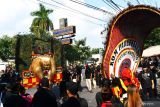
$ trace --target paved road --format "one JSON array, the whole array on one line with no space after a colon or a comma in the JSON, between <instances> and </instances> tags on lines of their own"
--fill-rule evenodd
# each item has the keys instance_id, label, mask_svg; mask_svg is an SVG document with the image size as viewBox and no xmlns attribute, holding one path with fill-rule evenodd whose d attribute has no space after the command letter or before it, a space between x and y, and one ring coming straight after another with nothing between
<instances>
[{"instance_id":1,"label":"paved road","mask_svg":"<svg viewBox=\"0 0 160 107\"><path fill-rule=\"evenodd\" d=\"M86 85L84 80L81 84L83 88L84 86L85 88L84 87L82 91L83 92L79 92L80 97L84 98L88 101L89 107L96 107L97 106L95 98L96 93L101 90L97 87L98 88L91 90L94 92L92 93L88 92L87 88L86 87Z\"/></svg>"},{"instance_id":2,"label":"paved road","mask_svg":"<svg viewBox=\"0 0 160 107\"><path fill-rule=\"evenodd\" d=\"M85 81L81 81L83 82L81 84L83 88L82 92L79 92L80 97L85 98L88 102L89 107L96 107L97 104L96 103L95 96L96 92L100 91L101 90L97 87L96 89L93 89L93 93L88 92L88 90L87 90ZM29 94L34 95L35 91L36 93L36 88L32 88L32 89L27 90L27 93L31 93Z\"/></svg>"}]
</instances>

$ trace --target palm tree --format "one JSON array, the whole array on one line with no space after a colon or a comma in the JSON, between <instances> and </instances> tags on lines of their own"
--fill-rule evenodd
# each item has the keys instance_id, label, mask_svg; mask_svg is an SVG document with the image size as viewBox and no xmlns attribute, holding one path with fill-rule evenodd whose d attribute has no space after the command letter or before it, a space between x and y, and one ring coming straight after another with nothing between
<instances>
[{"instance_id":1,"label":"palm tree","mask_svg":"<svg viewBox=\"0 0 160 107\"><path fill-rule=\"evenodd\" d=\"M35 33L33 34L37 37L41 37L47 34L49 30L53 30L53 24L51 20L50 20L48 15L52 13L54 11L52 10L47 9L43 6L45 5L40 4L40 10L32 12L31 14L32 16L36 16L33 20L32 25L31 23L31 27L30 29L32 33Z\"/></svg>"}]
</instances>

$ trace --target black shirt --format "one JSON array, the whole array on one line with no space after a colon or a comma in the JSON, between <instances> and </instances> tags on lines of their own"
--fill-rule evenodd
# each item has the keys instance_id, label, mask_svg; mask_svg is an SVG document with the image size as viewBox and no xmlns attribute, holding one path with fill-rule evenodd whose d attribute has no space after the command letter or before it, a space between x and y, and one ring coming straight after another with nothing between
<instances>
[{"instance_id":1,"label":"black shirt","mask_svg":"<svg viewBox=\"0 0 160 107\"><path fill-rule=\"evenodd\" d=\"M88 103L86 99L82 98L78 98L78 99L80 103L81 107L88 107Z\"/></svg>"},{"instance_id":2,"label":"black shirt","mask_svg":"<svg viewBox=\"0 0 160 107\"><path fill-rule=\"evenodd\" d=\"M7 95L5 99L4 104L3 106L6 107L27 107L27 103L20 95L11 93L12 94Z\"/></svg>"},{"instance_id":3,"label":"black shirt","mask_svg":"<svg viewBox=\"0 0 160 107\"><path fill-rule=\"evenodd\" d=\"M90 79L92 71L91 73L91 71L90 67L86 67L85 74L86 79Z\"/></svg>"},{"instance_id":4,"label":"black shirt","mask_svg":"<svg viewBox=\"0 0 160 107\"><path fill-rule=\"evenodd\" d=\"M78 99L73 97L70 97L67 101L63 103L60 107L81 107L81 105Z\"/></svg>"},{"instance_id":5,"label":"black shirt","mask_svg":"<svg viewBox=\"0 0 160 107\"><path fill-rule=\"evenodd\" d=\"M152 87L151 86L151 80L149 76L150 76L150 74L146 72L143 71L139 73L138 78L141 83L143 89L148 88Z\"/></svg>"},{"instance_id":6,"label":"black shirt","mask_svg":"<svg viewBox=\"0 0 160 107\"><path fill-rule=\"evenodd\" d=\"M35 94L32 101L32 107L58 107L57 104L55 95L52 93L53 92L47 89L42 88L38 90Z\"/></svg>"}]
</instances>

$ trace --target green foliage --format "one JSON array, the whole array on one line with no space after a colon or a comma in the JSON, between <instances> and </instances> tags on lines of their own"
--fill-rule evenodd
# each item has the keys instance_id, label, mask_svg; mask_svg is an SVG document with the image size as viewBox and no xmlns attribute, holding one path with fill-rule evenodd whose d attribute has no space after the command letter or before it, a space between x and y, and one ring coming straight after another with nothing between
<instances>
[{"instance_id":1,"label":"green foliage","mask_svg":"<svg viewBox=\"0 0 160 107\"><path fill-rule=\"evenodd\" d=\"M53 45L54 43L54 53L56 64L56 66L60 66L61 64L61 42L58 40L54 39L53 43L54 41Z\"/></svg>"},{"instance_id":2,"label":"green foliage","mask_svg":"<svg viewBox=\"0 0 160 107\"><path fill-rule=\"evenodd\" d=\"M98 54L99 52L99 48L93 48L91 51L92 54Z\"/></svg>"},{"instance_id":3,"label":"green foliage","mask_svg":"<svg viewBox=\"0 0 160 107\"><path fill-rule=\"evenodd\" d=\"M144 48L148 48L148 47L156 45L160 45L160 27L153 29L148 37L144 42Z\"/></svg>"},{"instance_id":4,"label":"green foliage","mask_svg":"<svg viewBox=\"0 0 160 107\"><path fill-rule=\"evenodd\" d=\"M47 40L43 39L40 39L34 38L34 40L32 39L34 43L34 49L33 49L35 53L41 54L45 54L49 52L50 49L51 51L51 43L50 39L45 39Z\"/></svg>"},{"instance_id":5,"label":"green foliage","mask_svg":"<svg viewBox=\"0 0 160 107\"><path fill-rule=\"evenodd\" d=\"M79 61L83 62L85 60L89 57L91 56L90 47L88 46L86 46L86 38L82 39L78 41L75 40L75 46L76 50L78 53L80 57L79 56Z\"/></svg>"},{"instance_id":6,"label":"green foliage","mask_svg":"<svg viewBox=\"0 0 160 107\"><path fill-rule=\"evenodd\" d=\"M64 45L64 52L65 60L66 58L69 62L73 63L75 61L79 60L80 56L76 49L73 45Z\"/></svg>"},{"instance_id":7,"label":"green foliage","mask_svg":"<svg viewBox=\"0 0 160 107\"><path fill-rule=\"evenodd\" d=\"M54 11L52 10L47 9L43 6L45 5L40 4L40 10L32 12L31 14L32 16L36 16L33 21L30 28L31 31L35 36L40 38L44 36L45 34L45 36L48 35L49 31L48 33L49 30L53 30L53 24L51 20L49 18L49 14L50 14Z\"/></svg>"},{"instance_id":8,"label":"green foliage","mask_svg":"<svg viewBox=\"0 0 160 107\"><path fill-rule=\"evenodd\" d=\"M18 44L20 49L19 51L19 55L19 59L16 60L19 60L19 67L20 71L26 69L28 69L31 63L31 59L32 49L32 36L34 35L29 34L25 34L23 35L19 35L20 43ZM16 53L17 55L18 53L18 52ZM17 48L19 47L14 47Z\"/></svg>"},{"instance_id":9,"label":"green foliage","mask_svg":"<svg viewBox=\"0 0 160 107\"><path fill-rule=\"evenodd\" d=\"M14 54L15 51L14 49L15 43L15 42L14 38L9 37L6 35L5 35L1 38L0 39L0 58L5 61L11 57L14 57L15 52Z\"/></svg>"},{"instance_id":10,"label":"green foliage","mask_svg":"<svg viewBox=\"0 0 160 107\"><path fill-rule=\"evenodd\" d=\"M86 38L76 41L75 39L75 44L73 45L65 45L64 48L65 53L65 57L69 62L80 61L80 62L84 62L84 60L85 60L89 57L91 56L90 47L88 46L86 46Z\"/></svg>"},{"instance_id":11,"label":"green foliage","mask_svg":"<svg viewBox=\"0 0 160 107\"><path fill-rule=\"evenodd\" d=\"M101 48L94 48L91 50L91 54L99 54L100 52L101 50L102 52L102 54L104 50Z\"/></svg>"}]
</instances>

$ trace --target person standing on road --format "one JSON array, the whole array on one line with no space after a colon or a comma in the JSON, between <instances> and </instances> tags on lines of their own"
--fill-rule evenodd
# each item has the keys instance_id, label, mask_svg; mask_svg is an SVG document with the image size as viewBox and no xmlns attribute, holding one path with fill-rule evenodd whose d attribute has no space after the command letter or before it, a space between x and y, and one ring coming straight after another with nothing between
<instances>
[{"instance_id":1,"label":"person standing on road","mask_svg":"<svg viewBox=\"0 0 160 107\"><path fill-rule=\"evenodd\" d=\"M31 106L34 107L58 107L57 104L56 100L56 96L54 94L49 88L49 80L48 79L44 77L40 82L39 87L37 91L34 95L33 99L32 100Z\"/></svg>"},{"instance_id":2,"label":"person standing on road","mask_svg":"<svg viewBox=\"0 0 160 107\"><path fill-rule=\"evenodd\" d=\"M151 99L153 97L152 88L152 83L150 77L150 73L148 71L149 67L148 69L148 66L144 66L143 69L143 71L139 73L139 77L138 75L139 79L139 80L141 84L142 88L142 93L143 91L142 95L142 99L145 101ZM148 95L149 93L149 97Z\"/></svg>"},{"instance_id":3,"label":"person standing on road","mask_svg":"<svg viewBox=\"0 0 160 107\"><path fill-rule=\"evenodd\" d=\"M101 87L101 82L100 84L101 80L101 75L100 77L101 73L101 64L99 63L96 67L96 80L97 86Z\"/></svg>"},{"instance_id":4,"label":"person standing on road","mask_svg":"<svg viewBox=\"0 0 160 107\"><path fill-rule=\"evenodd\" d=\"M95 65L93 63L91 66L92 78L92 80L93 88L96 89L96 72Z\"/></svg>"},{"instance_id":5,"label":"person standing on road","mask_svg":"<svg viewBox=\"0 0 160 107\"><path fill-rule=\"evenodd\" d=\"M85 66L83 64L82 68L81 79L82 82L85 78Z\"/></svg>"},{"instance_id":6,"label":"person standing on road","mask_svg":"<svg viewBox=\"0 0 160 107\"><path fill-rule=\"evenodd\" d=\"M156 65L155 64L151 62L149 65L150 65L150 77L152 85L152 93L154 98L157 98L158 94L157 96L157 72Z\"/></svg>"},{"instance_id":7,"label":"person standing on road","mask_svg":"<svg viewBox=\"0 0 160 107\"><path fill-rule=\"evenodd\" d=\"M92 74L91 70L88 64L87 63L85 70L85 72L86 84L89 92L93 92L92 91L91 78L92 78L91 75L92 77L91 73Z\"/></svg>"},{"instance_id":8,"label":"person standing on road","mask_svg":"<svg viewBox=\"0 0 160 107\"><path fill-rule=\"evenodd\" d=\"M78 65L76 65L77 78L77 82L79 91L82 91L81 84L81 78L82 68L79 63Z\"/></svg>"}]
</instances>

